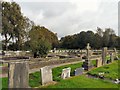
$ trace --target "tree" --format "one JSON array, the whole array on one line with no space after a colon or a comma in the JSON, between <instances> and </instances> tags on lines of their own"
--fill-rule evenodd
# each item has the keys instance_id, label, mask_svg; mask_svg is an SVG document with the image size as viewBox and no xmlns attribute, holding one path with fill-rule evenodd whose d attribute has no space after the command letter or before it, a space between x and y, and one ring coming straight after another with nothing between
<instances>
[{"instance_id":1,"label":"tree","mask_svg":"<svg viewBox=\"0 0 120 90\"><path fill-rule=\"evenodd\" d=\"M115 34L111 34L110 37L109 44L107 45L111 48L113 48L117 46L117 36Z\"/></svg>"},{"instance_id":2,"label":"tree","mask_svg":"<svg viewBox=\"0 0 120 90\"><path fill-rule=\"evenodd\" d=\"M106 46L107 47L114 48L112 47L117 47L118 45L118 43L117 43L119 40L117 36L115 35L114 30L110 28L106 28L104 32L101 28L97 28L97 32L95 33L94 33L91 31L86 31L88 32L83 31L77 34L66 36L61 38L60 42L61 46L61 48L74 49L79 49L77 48L84 49L86 47L87 43L91 43L90 44L93 49L101 49L101 48Z\"/></svg>"},{"instance_id":3,"label":"tree","mask_svg":"<svg viewBox=\"0 0 120 90\"><path fill-rule=\"evenodd\" d=\"M33 40L35 41L31 41L30 46L32 50L32 52L34 56L34 58L39 57L45 57L48 53L48 52L51 48L50 42L49 44L48 42L41 39L38 41Z\"/></svg>"},{"instance_id":4,"label":"tree","mask_svg":"<svg viewBox=\"0 0 120 90\"><path fill-rule=\"evenodd\" d=\"M87 44L87 33L84 31L82 31L82 33L81 31L79 35L78 33L77 39L80 50L81 49L85 48Z\"/></svg>"},{"instance_id":5,"label":"tree","mask_svg":"<svg viewBox=\"0 0 120 90\"><path fill-rule=\"evenodd\" d=\"M99 36L97 32L94 37L95 37L93 41L94 41L94 47L95 49L99 49L102 48L102 37L100 35Z\"/></svg>"},{"instance_id":6,"label":"tree","mask_svg":"<svg viewBox=\"0 0 120 90\"><path fill-rule=\"evenodd\" d=\"M110 36L114 34L114 30L110 28L106 28L103 36L103 47L108 47L109 45L110 40Z\"/></svg>"},{"instance_id":7,"label":"tree","mask_svg":"<svg viewBox=\"0 0 120 90\"><path fill-rule=\"evenodd\" d=\"M120 36L118 36L117 39L117 47L120 51Z\"/></svg>"},{"instance_id":8,"label":"tree","mask_svg":"<svg viewBox=\"0 0 120 90\"><path fill-rule=\"evenodd\" d=\"M7 50L7 45L8 43L11 39L17 43L18 49L22 49L22 45L24 38L25 34L24 36L25 33L26 23L25 17L22 15L20 6L16 3L15 2L9 3L11 2L2 2L2 34L5 38L5 46Z\"/></svg>"},{"instance_id":9,"label":"tree","mask_svg":"<svg viewBox=\"0 0 120 90\"><path fill-rule=\"evenodd\" d=\"M53 43L55 43L57 40L57 36L52 32L47 29L48 28L37 26L32 26L32 28L29 33L30 41L30 46L32 51L34 55L35 58L37 55L42 57L47 54L49 49L52 47Z\"/></svg>"},{"instance_id":10,"label":"tree","mask_svg":"<svg viewBox=\"0 0 120 90\"><path fill-rule=\"evenodd\" d=\"M96 31L99 36L103 37L103 30L101 28L97 27L97 31Z\"/></svg>"},{"instance_id":11,"label":"tree","mask_svg":"<svg viewBox=\"0 0 120 90\"><path fill-rule=\"evenodd\" d=\"M14 24L13 26L12 21L10 14L11 16L10 12L11 14L10 9L11 11L11 4L8 2L2 2L2 35L3 35L5 39L4 44L5 42L5 48L7 51L7 45L11 38L13 38L14 34L13 32L14 28Z\"/></svg>"},{"instance_id":12,"label":"tree","mask_svg":"<svg viewBox=\"0 0 120 90\"><path fill-rule=\"evenodd\" d=\"M89 44L90 42L91 47L95 48L94 47L95 41L94 43L95 37L93 36L95 36L93 32L91 31L87 31L87 33L86 31L87 35L87 37L86 35L87 39L86 43L87 41L86 46L88 42Z\"/></svg>"}]
</instances>

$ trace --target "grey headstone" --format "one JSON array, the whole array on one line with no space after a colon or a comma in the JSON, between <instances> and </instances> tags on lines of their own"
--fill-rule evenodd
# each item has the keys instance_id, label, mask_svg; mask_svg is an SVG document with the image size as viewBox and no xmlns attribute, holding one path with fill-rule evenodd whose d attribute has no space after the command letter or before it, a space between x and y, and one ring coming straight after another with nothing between
<instances>
[{"instance_id":1,"label":"grey headstone","mask_svg":"<svg viewBox=\"0 0 120 90\"><path fill-rule=\"evenodd\" d=\"M107 47L104 47L102 50L102 65L105 65L106 63L107 50Z\"/></svg>"},{"instance_id":2,"label":"grey headstone","mask_svg":"<svg viewBox=\"0 0 120 90\"><path fill-rule=\"evenodd\" d=\"M46 66L42 68L41 68L40 72L41 70L41 75L42 85L45 85L53 81L52 74L52 70L50 66Z\"/></svg>"},{"instance_id":3,"label":"grey headstone","mask_svg":"<svg viewBox=\"0 0 120 90\"><path fill-rule=\"evenodd\" d=\"M96 67L98 67L102 66L102 62L101 58L100 58L96 60Z\"/></svg>"},{"instance_id":4,"label":"grey headstone","mask_svg":"<svg viewBox=\"0 0 120 90\"><path fill-rule=\"evenodd\" d=\"M84 68L77 68L74 72L75 76L83 74L84 70Z\"/></svg>"},{"instance_id":5,"label":"grey headstone","mask_svg":"<svg viewBox=\"0 0 120 90\"><path fill-rule=\"evenodd\" d=\"M114 60L114 54L112 53L110 53L110 61L113 62Z\"/></svg>"},{"instance_id":6,"label":"grey headstone","mask_svg":"<svg viewBox=\"0 0 120 90\"><path fill-rule=\"evenodd\" d=\"M117 55L117 51L116 48L114 48L115 56L115 57L118 61L119 59Z\"/></svg>"},{"instance_id":7,"label":"grey headstone","mask_svg":"<svg viewBox=\"0 0 120 90\"><path fill-rule=\"evenodd\" d=\"M70 77L70 73L71 69L70 67L68 68L66 68L62 70L61 78L63 79L68 78Z\"/></svg>"},{"instance_id":8,"label":"grey headstone","mask_svg":"<svg viewBox=\"0 0 120 90\"><path fill-rule=\"evenodd\" d=\"M8 74L8 88L28 88L29 86L29 64L25 62L12 62L8 64L8 69L9 67Z\"/></svg>"}]
</instances>

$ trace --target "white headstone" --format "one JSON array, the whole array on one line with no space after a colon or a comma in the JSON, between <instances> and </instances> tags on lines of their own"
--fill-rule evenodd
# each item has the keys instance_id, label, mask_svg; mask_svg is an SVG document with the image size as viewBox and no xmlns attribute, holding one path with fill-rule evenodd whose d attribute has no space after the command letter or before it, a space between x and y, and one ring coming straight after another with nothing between
<instances>
[{"instance_id":1,"label":"white headstone","mask_svg":"<svg viewBox=\"0 0 120 90\"><path fill-rule=\"evenodd\" d=\"M41 75L42 85L44 85L49 83L53 81L52 74L52 70L50 66L46 66L42 68L41 69Z\"/></svg>"},{"instance_id":2,"label":"white headstone","mask_svg":"<svg viewBox=\"0 0 120 90\"><path fill-rule=\"evenodd\" d=\"M68 68L66 68L62 70L61 78L63 79L68 78L70 77L70 73L71 69L70 67Z\"/></svg>"}]
</instances>

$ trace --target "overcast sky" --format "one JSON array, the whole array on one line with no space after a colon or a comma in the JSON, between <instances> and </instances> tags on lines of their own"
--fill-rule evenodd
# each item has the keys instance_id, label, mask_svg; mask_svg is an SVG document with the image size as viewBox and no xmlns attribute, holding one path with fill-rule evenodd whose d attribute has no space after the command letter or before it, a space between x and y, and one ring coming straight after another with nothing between
<instances>
[{"instance_id":1,"label":"overcast sky","mask_svg":"<svg viewBox=\"0 0 120 90\"><path fill-rule=\"evenodd\" d=\"M120 0L13 0L16 2L21 6L23 14L29 18L37 24L43 26L47 27L47 28L55 33L57 33L58 37L60 38L67 35L71 35L86 30L84 31L91 30L96 31L97 27L103 28L113 28L115 31L117 35L118 33L118 1ZM6 0L8 1L10 0Z\"/></svg>"}]
</instances>

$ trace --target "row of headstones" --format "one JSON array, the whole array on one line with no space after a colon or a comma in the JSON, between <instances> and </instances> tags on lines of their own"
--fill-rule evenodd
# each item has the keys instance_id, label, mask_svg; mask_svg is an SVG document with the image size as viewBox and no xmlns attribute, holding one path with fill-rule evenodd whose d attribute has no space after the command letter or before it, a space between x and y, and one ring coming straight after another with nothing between
<instances>
[{"instance_id":1,"label":"row of headstones","mask_svg":"<svg viewBox=\"0 0 120 90\"><path fill-rule=\"evenodd\" d=\"M107 64L111 62L111 64L114 60L114 58L117 58L118 60L117 52L115 48L114 49L114 54L112 51L110 54L110 60L106 60L107 55L108 55L107 47L104 47L102 50L102 58L97 59L96 64L97 67L99 67L103 65ZM90 48L91 48L88 42L86 49L87 50L86 57L88 58L86 58L84 63L83 64L84 69L87 70L88 70L93 67L90 60L90 55L91 57L90 52L91 52Z\"/></svg>"},{"instance_id":2,"label":"row of headstones","mask_svg":"<svg viewBox=\"0 0 120 90\"><path fill-rule=\"evenodd\" d=\"M29 82L28 84L29 78L29 66L27 62L11 62L10 64L9 62L8 68L9 66L8 75L9 80L8 82L9 88L28 88L29 86ZM52 76L52 71L50 67L45 67L41 68L41 73L42 85L44 85L48 83L53 81ZM89 67L90 63L89 50L90 48L88 43L87 48L87 59L85 61L85 66L83 70L83 68L79 68L75 70L75 75L76 75L83 74L81 73L85 70L88 70L90 66ZM107 49L105 48L104 47L102 55L102 59L98 59L96 62L97 67L99 67L103 65L105 65L105 60L106 62L105 58L107 54ZM65 79L66 78L70 77L70 74L71 68L67 68L62 70L61 78ZM113 62L114 58L113 59L113 54L111 54L111 62Z\"/></svg>"},{"instance_id":3,"label":"row of headstones","mask_svg":"<svg viewBox=\"0 0 120 90\"><path fill-rule=\"evenodd\" d=\"M41 68L41 74L42 78L41 76L42 80L42 85L44 85L48 83L53 81L52 76L52 69L50 67L46 66L46 67ZM71 68L70 67L68 68L62 69L62 71L61 78L64 79L71 77L70 76ZM84 67L82 67L80 68L75 69L74 74L76 76L80 75L84 73L84 70L89 70ZM96 61L96 67L102 67L100 66L105 65L103 62L102 58L98 58ZM110 61L113 62L114 60L114 56L112 52L110 55ZM88 61L89 57L89 54L86 54L88 55L87 60ZM105 49L106 52L105 53L108 51L106 50ZM107 53L105 56L106 58ZM89 47L90 46L86 47L89 48ZM88 63L87 66L89 63L89 62L86 63ZM87 52L89 53L89 51ZM88 66L88 67L89 67L90 66Z\"/></svg>"},{"instance_id":4,"label":"row of headstones","mask_svg":"<svg viewBox=\"0 0 120 90\"><path fill-rule=\"evenodd\" d=\"M29 86L29 82L28 84L29 78L29 66L27 62L12 62L8 64L9 68L8 73L8 78L9 82L8 80L9 84L8 83L9 87L10 88L28 88ZM44 85L48 83L53 81L52 76L52 71L51 67L46 66L42 68L41 67L41 71L40 69L41 73L42 85ZM61 78L65 79L66 78L70 77L70 74L71 68L67 68L62 70ZM79 75L83 74L84 70L84 68L77 68L74 72L75 76L78 75ZM102 59L100 58L96 60L96 67L99 67L103 65ZM110 56L112 57L111 59L114 57ZM115 59L111 60L112 61Z\"/></svg>"},{"instance_id":5,"label":"row of headstones","mask_svg":"<svg viewBox=\"0 0 120 90\"><path fill-rule=\"evenodd\" d=\"M29 78L29 66L27 62L12 62L8 64L9 68L8 73L8 78L9 82L8 80L9 84L8 83L9 87L10 88L28 88L29 86L29 82L28 84ZM46 67L41 68L41 77L42 83L40 84L44 85L53 81L52 74L52 68L48 66L44 66ZM71 68L66 68L62 70L61 77L62 79L69 78L70 76L70 74ZM84 70L84 68L77 68L74 72L75 77L76 75L80 75L83 74ZM97 67L100 67L102 64L101 59L99 60L97 60Z\"/></svg>"},{"instance_id":6,"label":"row of headstones","mask_svg":"<svg viewBox=\"0 0 120 90\"><path fill-rule=\"evenodd\" d=\"M27 62L12 62L8 64L9 68L8 73L8 84L9 86L7 87L12 88L28 88L29 86L29 66ZM41 84L44 85L48 84L49 83L53 82L52 69L50 66L46 66L40 69L41 75ZM70 67L68 68L62 69L61 78L64 79L69 78L70 76L71 69ZM84 73L84 68L80 67L82 68L77 68L74 72L74 74L75 76L80 75ZM97 67L103 66L102 65L102 61L103 60L100 59L96 60L96 63Z\"/></svg>"},{"instance_id":7,"label":"row of headstones","mask_svg":"<svg viewBox=\"0 0 120 90\"><path fill-rule=\"evenodd\" d=\"M28 88L29 86L29 66L27 62L12 62L8 64L9 68L8 73L8 88ZM40 69L41 75L41 84L44 85L48 84L49 83L53 82L52 69L50 66L46 66ZM62 69L61 78L64 79L69 78L70 76L71 69L70 67L68 68ZM75 77L76 75L80 75L83 74L84 69L82 68L77 68L74 72Z\"/></svg>"},{"instance_id":8,"label":"row of headstones","mask_svg":"<svg viewBox=\"0 0 120 90\"><path fill-rule=\"evenodd\" d=\"M1 54L7 56L15 56L24 55L28 53L30 53L30 51L0 51Z\"/></svg>"},{"instance_id":9,"label":"row of headstones","mask_svg":"<svg viewBox=\"0 0 120 90\"><path fill-rule=\"evenodd\" d=\"M82 52L82 50L77 50L73 49L67 50L56 50L56 48L52 49L54 50L50 50L50 52L58 53L71 52Z\"/></svg>"}]
</instances>

